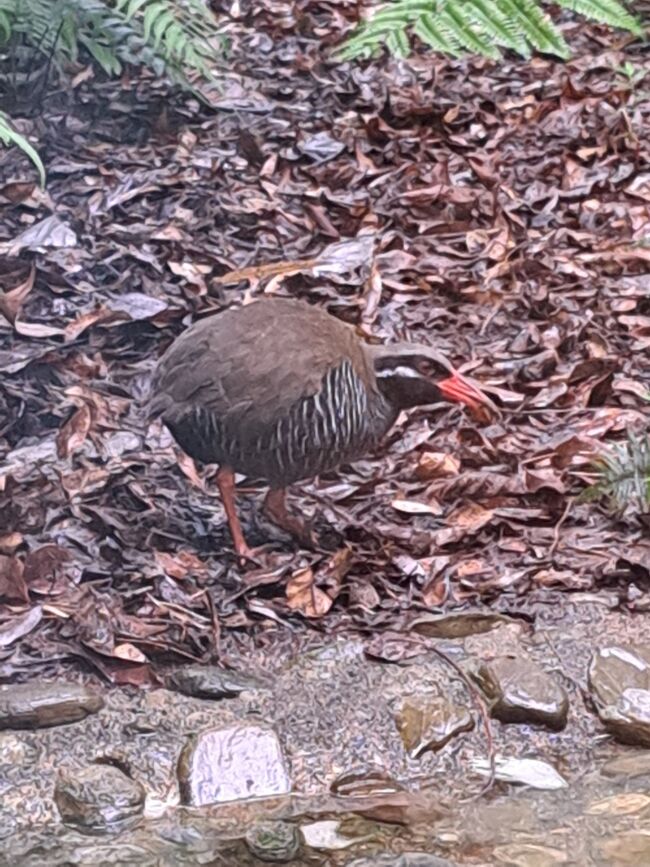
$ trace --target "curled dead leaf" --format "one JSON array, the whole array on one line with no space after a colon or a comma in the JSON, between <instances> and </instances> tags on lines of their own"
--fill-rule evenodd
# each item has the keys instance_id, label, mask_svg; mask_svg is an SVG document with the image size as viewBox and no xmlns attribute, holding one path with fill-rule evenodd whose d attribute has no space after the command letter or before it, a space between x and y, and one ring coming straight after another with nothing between
<instances>
[{"instance_id":1,"label":"curled dead leaf","mask_svg":"<svg viewBox=\"0 0 650 867\"><path fill-rule=\"evenodd\" d=\"M434 500L427 503L412 500L400 499L394 499L391 504L395 510L405 514L413 515L426 514L438 516L442 514L442 507Z\"/></svg>"},{"instance_id":2,"label":"curled dead leaf","mask_svg":"<svg viewBox=\"0 0 650 867\"><path fill-rule=\"evenodd\" d=\"M442 452L424 452L420 457L415 472L416 477L422 480L426 480L456 476L459 472L460 468L460 461L452 455Z\"/></svg>"},{"instance_id":3,"label":"curled dead leaf","mask_svg":"<svg viewBox=\"0 0 650 867\"><path fill-rule=\"evenodd\" d=\"M307 618L317 618L323 616L329 611L333 602L332 598L326 593L315 585L315 577L311 568L307 567L293 573L286 586L287 603L290 608L301 612Z\"/></svg>"},{"instance_id":4,"label":"curled dead leaf","mask_svg":"<svg viewBox=\"0 0 650 867\"><path fill-rule=\"evenodd\" d=\"M29 595L26 583L24 579L24 568L23 564L17 557L0 555L0 599L28 602Z\"/></svg>"},{"instance_id":5,"label":"curled dead leaf","mask_svg":"<svg viewBox=\"0 0 650 867\"><path fill-rule=\"evenodd\" d=\"M92 421L91 411L87 405L83 403L74 413L60 428L56 438L57 452L59 458L67 458L74 452L79 449L84 442L90 430Z\"/></svg>"}]
</instances>

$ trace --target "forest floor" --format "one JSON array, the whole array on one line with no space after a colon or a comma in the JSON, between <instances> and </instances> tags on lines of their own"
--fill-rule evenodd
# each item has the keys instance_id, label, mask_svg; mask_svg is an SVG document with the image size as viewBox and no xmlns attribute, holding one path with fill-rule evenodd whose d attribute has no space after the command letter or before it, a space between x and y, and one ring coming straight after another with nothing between
<instances>
[{"instance_id":1,"label":"forest floor","mask_svg":"<svg viewBox=\"0 0 650 867\"><path fill-rule=\"evenodd\" d=\"M638 646L601 682L645 694L645 618L650 607L649 516L581 500L602 450L648 430L650 366L650 58L645 46L596 27L565 23L575 59L446 59L419 52L409 61L334 63L328 55L350 24L346 3L266 0L225 19L230 42L213 111L144 73L108 82L84 67L64 85L54 82L19 120L21 131L37 136L49 179L45 191L34 184L32 168L16 149L0 151L0 678L3 702L19 680L100 685L104 710L72 726L0 736L0 833L11 864L99 863L98 844L76 837L63 845L53 797L57 769L97 762L143 781L155 809L175 781L177 754L198 726L257 720L277 727L297 792L317 793L361 760L454 804L453 821L433 836L429 812L422 846L459 864L648 864L650 830L637 823L649 796L628 789L635 774L650 778L648 759L609 740L593 711L593 651L621 640ZM140 407L155 360L199 312L216 311L265 292L304 298L381 340L406 337L435 344L487 389L502 417L480 422L458 408L417 410L401 418L381 452L293 490L292 505L333 525L331 548L302 551L256 514L264 489L249 479L240 503L250 544L276 543L265 567L240 568L233 553L211 468L195 467L158 423L145 427ZM543 691L561 683L571 699L568 727L561 734L533 725L480 725L438 755L415 761L395 725L396 702L437 691L474 713L480 701L452 665L488 663L499 654L541 666ZM204 863L210 838L196 813L163 815L153 848L130 835L121 850L106 842L106 863L164 863ZM209 705L170 694L169 666L191 662L266 675L272 690ZM482 785L469 770L496 753L513 757L535 755L565 775L559 791L513 797L503 774L490 799L460 805ZM627 739L650 743L650 722L639 707ZM304 864L341 864L345 850L326 856L316 844ZM19 834L39 820L51 830L48 844ZM380 850L398 852L419 841L395 835ZM521 677L533 695L538 670L527 667ZM382 820L400 804L374 806L373 818ZM598 837L601 818L608 828L625 836ZM603 760L622 761L605 775Z\"/></svg>"},{"instance_id":2,"label":"forest floor","mask_svg":"<svg viewBox=\"0 0 650 867\"><path fill-rule=\"evenodd\" d=\"M49 177L45 192L33 184L31 167L16 150L1 152L0 301L0 596L3 600L3 677L35 667L44 672L72 655L116 683L156 683L149 663L160 655L207 661L307 629L369 636L379 657L382 631L403 629L424 612L481 604L533 618L536 605L557 604L564 592L614 590L630 611L649 607L650 556L647 517L578 500L604 447L648 428L650 363L650 58L641 45L577 23L565 29L576 55L567 65L550 59L445 59L422 53L405 62L333 63L328 54L348 26L338 3L263 3L226 25L231 44L214 112L143 74L108 83L81 71L72 84L45 94L21 128L37 133ZM294 489L292 503L304 513L318 511L337 530L335 551L300 551L282 537L270 568L241 570L233 557L212 470L198 471L157 424L145 430L138 403L156 358L197 312L220 309L263 292L306 298L381 340L402 336L434 343L487 387L503 417L481 425L459 409L417 411L401 419L381 454ZM251 542L265 542L275 531L255 518L262 488L240 499Z\"/></svg>"}]
</instances>

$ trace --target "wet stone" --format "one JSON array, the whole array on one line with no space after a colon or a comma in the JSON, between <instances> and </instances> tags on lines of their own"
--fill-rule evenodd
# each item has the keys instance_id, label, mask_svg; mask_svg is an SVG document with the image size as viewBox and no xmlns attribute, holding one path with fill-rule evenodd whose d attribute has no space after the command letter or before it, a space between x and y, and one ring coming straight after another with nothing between
<instances>
[{"instance_id":1,"label":"wet stone","mask_svg":"<svg viewBox=\"0 0 650 867\"><path fill-rule=\"evenodd\" d=\"M426 614L418 617L411 622L410 627L413 631L426 637L452 639L461 638L473 635L486 633L504 624L516 622L511 618L505 615L479 610L469 610L469 611L438 615L432 614Z\"/></svg>"},{"instance_id":2,"label":"wet stone","mask_svg":"<svg viewBox=\"0 0 650 867\"><path fill-rule=\"evenodd\" d=\"M554 730L561 730L566 726L569 706L568 697L564 689L547 673L535 663L525 659L506 657L499 657L489 661L481 663L472 675L490 703L490 712L493 717L505 723L524 723L544 725Z\"/></svg>"},{"instance_id":3,"label":"wet stone","mask_svg":"<svg viewBox=\"0 0 650 867\"><path fill-rule=\"evenodd\" d=\"M274 730L252 725L236 725L222 729L210 729L190 737L180 756L178 764L178 776L182 802L188 805L199 806L241 799L285 794L290 791L291 785L280 743Z\"/></svg>"},{"instance_id":4,"label":"wet stone","mask_svg":"<svg viewBox=\"0 0 650 867\"><path fill-rule=\"evenodd\" d=\"M407 852L400 855L388 854L373 855L368 857L362 857L346 863L345 867L457 867L454 863L444 858L429 853L415 852Z\"/></svg>"},{"instance_id":5,"label":"wet stone","mask_svg":"<svg viewBox=\"0 0 650 867\"><path fill-rule=\"evenodd\" d=\"M472 730L474 726L474 720L471 714L466 708L453 704L443 697L430 697L412 698L405 701L396 715L396 724L399 731L405 748L412 758L417 758L427 751L438 751L454 737L462 733Z\"/></svg>"},{"instance_id":6,"label":"wet stone","mask_svg":"<svg viewBox=\"0 0 650 867\"><path fill-rule=\"evenodd\" d=\"M617 740L629 744L650 747L650 691L632 688L624 690L616 703L599 709L599 717L607 729Z\"/></svg>"},{"instance_id":7,"label":"wet stone","mask_svg":"<svg viewBox=\"0 0 650 867\"><path fill-rule=\"evenodd\" d=\"M34 729L76 722L101 709L104 704L103 697L80 685L65 683L36 683L16 684L0 687L0 729Z\"/></svg>"},{"instance_id":8,"label":"wet stone","mask_svg":"<svg viewBox=\"0 0 650 867\"><path fill-rule=\"evenodd\" d=\"M117 768L111 765L97 764L81 770L64 772L58 778L55 789L55 801L64 822L90 828L121 827L131 819L138 817L144 811L145 791L141 784L133 780Z\"/></svg>"},{"instance_id":9,"label":"wet stone","mask_svg":"<svg viewBox=\"0 0 650 867\"><path fill-rule=\"evenodd\" d=\"M209 699L220 699L234 697L247 690L254 690L264 688L260 681L250 676L230 671L214 666L189 665L163 674L163 680L168 688L190 696Z\"/></svg>"},{"instance_id":10,"label":"wet stone","mask_svg":"<svg viewBox=\"0 0 650 867\"><path fill-rule=\"evenodd\" d=\"M553 867L570 863L566 853L556 848L535 844L509 844L511 845L497 847L492 854L497 860L498 864L503 864L509 867Z\"/></svg>"},{"instance_id":11,"label":"wet stone","mask_svg":"<svg viewBox=\"0 0 650 867\"><path fill-rule=\"evenodd\" d=\"M638 831L612 836L600 841L597 847L598 853L608 867L623 867L628 864L632 867L639 867L650 864L650 832Z\"/></svg>"},{"instance_id":12,"label":"wet stone","mask_svg":"<svg viewBox=\"0 0 650 867\"><path fill-rule=\"evenodd\" d=\"M589 668L589 687L599 717L608 731L621 742L650 747L650 648L643 646L629 646L619 645L599 649L593 656Z\"/></svg>"},{"instance_id":13,"label":"wet stone","mask_svg":"<svg viewBox=\"0 0 650 867\"><path fill-rule=\"evenodd\" d=\"M623 755L610 760L605 763L601 770L601 774L606 777L620 777L630 779L642 776L650 775L650 753L639 751L634 751L629 754Z\"/></svg>"},{"instance_id":14,"label":"wet stone","mask_svg":"<svg viewBox=\"0 0 650 867\"><path fill-rule=\"evenodd\" d=\"M376 766L368 766L366 767L358 767L347 770L337 776L330 785L330 792L339 797L365 797L405 791L404 787L390 776L384 769Z\"/></svg>"},{"instance_id":15,"label":"wet stone","mask_svg":"<svg viewBox=\"0 0 650 867\"><path fill-rule=\"evenodd\" d=\"M245 839L248 847L252 854L259 859L266 862L283 863L290 862L297 856L300 846L300 835L297 827L287 822L277 821L256 822L247 832Z\"/></svg>"}]
</instances>

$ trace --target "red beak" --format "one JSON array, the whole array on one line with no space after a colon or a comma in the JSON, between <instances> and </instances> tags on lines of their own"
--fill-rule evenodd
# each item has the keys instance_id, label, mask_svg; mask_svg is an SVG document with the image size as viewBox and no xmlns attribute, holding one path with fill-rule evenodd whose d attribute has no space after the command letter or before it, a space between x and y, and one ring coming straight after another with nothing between
<instances>
[{"instance_id":1,"label":"red beak","mask_svg":"<svg viewBox=\"0 0 650 867\"><path fill-rule=\"evenodd\" d=\"M449 401L462 403L474 409L484 406L494 409L494 405L486 395L475 385L470 381L454 371L449 377L437 383L437 387L444 398Z\"/></svg>"}]
</instances>

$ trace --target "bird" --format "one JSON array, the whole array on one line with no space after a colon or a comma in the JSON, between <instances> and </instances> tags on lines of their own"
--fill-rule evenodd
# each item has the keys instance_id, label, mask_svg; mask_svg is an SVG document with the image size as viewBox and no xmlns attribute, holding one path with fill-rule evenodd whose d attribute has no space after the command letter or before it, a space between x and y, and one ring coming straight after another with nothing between
<instances>
[{"instance_id":1,"label":"bird","mask_svg":"<svg viewBox=\"0 0 650 867\"><path fill-rule=\"evenodd\" d=\"M267 481L269 488L263 507L266 516L308 548L315 544L311 526L286 508L287 487L353 461L378 446L402 410L447 401L462 403L472 408L494 406L478 386L457 372L443 354L427 344L402 342L374 345L360 338L353 327L319 307L297 299L270 296L199 319L176 338L158 360L151 381L147 412L149 420L160 418L184 453L202 464L218 464L216 478L236 554L242 561L255 558L255 551L248 546L237 514L235 473Z\"/></svg>"}]
</instances>

